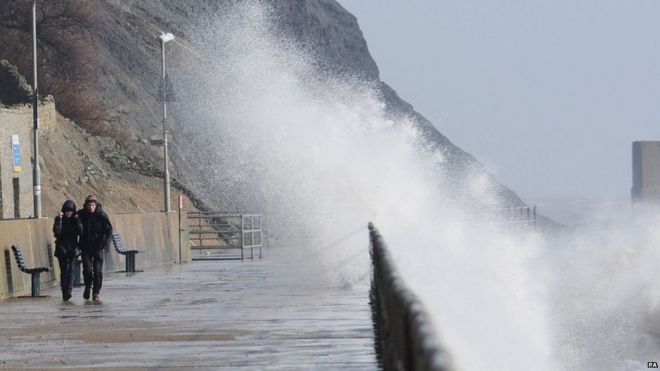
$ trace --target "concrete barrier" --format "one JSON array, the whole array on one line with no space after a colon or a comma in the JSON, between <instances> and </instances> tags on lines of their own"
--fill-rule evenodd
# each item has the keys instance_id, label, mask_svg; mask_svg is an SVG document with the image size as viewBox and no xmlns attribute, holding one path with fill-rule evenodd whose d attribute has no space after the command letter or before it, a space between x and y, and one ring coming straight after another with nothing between
<instances>
[{"instance_id":1,"label":"concrete barrier","mask_svg":"<svg viewBox=\"0 0 660 371\"><path fill-rule=\"evenodd\" d=\"M451 371L450 356L442 348L427 314L422 304L412 292L406 286L398 273L387 247L377 229L369 222L370 240L370 250L373 267L371 294L371 300L377 340L377 349L380 359L385 370L416 370Z\"/></svg>"},{"instance_id":2,"label":"concrete barrier","mask_svg":"<svg viewBox=\"0 0 660 371\"><path fill-rule=\"evenodd\" d=\"M20 271L10 250L11 244L21 247L28 266L49 266L51 271L42 275L41 279L42 283L53 282L59 279L59 268L54 254L54 239L52 231L53 218L43 218L39 219L26 219L0 220L0 263L0 299L28 294L30 290L30 276ZM187 227L180 228L179 214L175 212L165 213L129 214L109 214L115 232L120 233L129 248L144 251L137 255L136 266L139 271L160 265L179 262L179 255L181 250L181 261L188 262L191 258ZM104 273L125 270L124 256L118 254L113 247L105 256ZM180 220L187 220L183 214Z\"/></svg>"},{"instance_id":3,"label":"concrete barrier","mask_svg":"<svg viewBox=\"0 0 660 371\"><path fill-rule=\"evenodd\" d=\"M174 263L179 261L179 215L174 212L162 213L138 214L123 214L109 215L115 233L120 233L128 249L134 249L143 251L136 255L136 269L141 270L168 263ZM106 256L104 264L104 271L121 271L125 269L125 257L117 253L113 246ZM182 261L190 261L191 256L187 228L181 228L187 230L181 231ZM182 215L182 220L186 220L185 215Z\"/></svg>"}]
</instances>

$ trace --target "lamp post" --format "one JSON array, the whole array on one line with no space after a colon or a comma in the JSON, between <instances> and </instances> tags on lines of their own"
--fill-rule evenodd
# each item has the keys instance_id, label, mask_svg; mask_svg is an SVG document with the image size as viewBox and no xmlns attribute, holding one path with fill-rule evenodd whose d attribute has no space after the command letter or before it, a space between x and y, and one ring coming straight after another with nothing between
<instances>
[{"instance_id":1,"label":"lamp post","mask_svg":"<svg viewBox=\"0 0 660 371\"><path fill-rule=\"evenodd\" d=\"M39 161L39 114L38 107L39 101L38 94L39 96L37 77L37 44L36 21L36 0L32 0L32 21L33 55L33 140L34 151L33 176L33 194L34 218L41 218L41 175Z\"/></svg>"},{"instance_id":2,"label":"lamp post","mask_svg":"<svg viewBox=\"0 0 660 371\"><path fill-rule=\"evenodd\" d=\"M164 173L164 200L165 212L171 211L170 196L170 178L169 167L168 144L168 132L166 123L167 121L167 102L169 98L169 94L166 74L165 69L165 43L174 39L174 35L170 33L163 33L160 35L161 43L162 67L161 91L161 95L163 107L163 118L162 122L163 138Z\"/></svg>"}]
</instances>

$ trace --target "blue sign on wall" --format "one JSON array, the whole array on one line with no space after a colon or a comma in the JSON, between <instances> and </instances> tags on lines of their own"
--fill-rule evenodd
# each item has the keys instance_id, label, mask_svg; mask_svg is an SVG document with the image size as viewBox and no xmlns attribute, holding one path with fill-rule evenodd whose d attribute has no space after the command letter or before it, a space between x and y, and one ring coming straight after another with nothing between
<instances>
[{"instance_id":1,"label":"blue sign on wall","mask_svg":"<svg viewBox=\"0 0 660 371\"><path fill-rule=\"evenodd\" d=\"M12 143L13 161L13 172L16 173L20 173L22 170L22 165L20 153L20 149L19 136L17 135L12 135L11 138Z\"/></svg>"}]
</instances>

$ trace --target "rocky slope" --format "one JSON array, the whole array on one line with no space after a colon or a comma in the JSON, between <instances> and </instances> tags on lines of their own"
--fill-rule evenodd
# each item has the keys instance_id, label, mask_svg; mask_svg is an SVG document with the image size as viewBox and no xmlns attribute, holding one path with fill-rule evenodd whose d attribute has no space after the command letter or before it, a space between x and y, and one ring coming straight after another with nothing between
<instances>
[{"instance_id":1,"label":"rocky slope","mask_svg":"<svg viewBox=\"0 0 660 371\"><path fill-rule=\"evenodd\" d=\"M161 149L149 146L147 138L160 133L161 113L157 98L160 75L160 43L157 37L163 29L172 32L178 37L168 50L168 68L177 72L172 78L178 99L171 107L173 178L181 180L182 186L200 198L199 202L227 209L252 207L248 205L233 204L230 196L219 198L207 191L216 185L218 177L209 176L209 167L218 166L218 159L212 156L200 159L200 147L190 145L191 125L211 124L212 119L198 113L205 109L203 102L186 98L196 96L195 83L211 76L204 76L215 55L208 49L208 29L239 0L204 0L190 1L174 0L152 1L122 0L104 0L95 3L93 20L85 32L84 43L94 51L95 62L88 67L93 69L96 80L87 90L101 103L106 106L115 128L114 135L122 147L109 150L100 143L89 143L91 153L102 155L119 170L154 176L160 175ZM385 102L387 110L392 117L411 116L428 142L445 153L448 160L446 169L456 180L456 187L460 189L465 170L483 169L482 165L472 156L454 145L380 79L377 66L370 55L356 19L334 0L292 0L267 2L278 33L305 47L319 70L330 75L341 75L362 80L377 87ZM0 19L0 27L11 27L11 7L26 6L25 1L5 6L1 13L10 15ZM494 180L500 194L512 204L522 203L514 193ZM132 160L116 161L121 156ZM0 46L0 59L4 50ZM0 43L4 34L0 32Z\"/></svg>"},{"instance_id":2,"label":"rocky slope","mask_svg":"<svg viewBox=\"0 0 660 371\"><path fill-rule=\"evenodd\" d=\"M57 215L64 199L72 199L82 206L82 200L90 193L98 195L106 210L112 213L145 212L159 211L163 209L162 190L162 179L123 170L130 167L135 160L133 156L125 154L112 139L93 136L56 112L53 102L45 102L41 108L45 115L49 115L51 119L41 130L43 195L43 215ZM27 116L31 116L31 107L13 106L13 110L26 111ZM172 204L177 205L175 200L179 193L174 191ZM191 205L187 202L187 208L192 210Z\"/></svg>"},{"instance_id":3,"label":"rocky slope","mask_svg":"<svg viewBox=\"0 0 660 371\"><path fill-rule=\"evenodd\" d=\"M125 169L140 168L140 160L129 154L112 139L92 135L57 112L53 98L49 96L42 98L39 108L41 121L40 141L43 197L42 201L43 215L48 216L57 215L64 200L72 199L81 207L82 201L90 193L98 195L105 209L112 213L145 212L160 211L163 207L161 178L147 176ZM27 124L32 122L32 107L26 103L31 92L24 79L8 62L0 59L0 123L4 120L18 120ZM191 203L184 203L186 210L195 210ZM176 206L176 199L179 194L174 191L172 203Z\"/></svg>"}]
</instances>

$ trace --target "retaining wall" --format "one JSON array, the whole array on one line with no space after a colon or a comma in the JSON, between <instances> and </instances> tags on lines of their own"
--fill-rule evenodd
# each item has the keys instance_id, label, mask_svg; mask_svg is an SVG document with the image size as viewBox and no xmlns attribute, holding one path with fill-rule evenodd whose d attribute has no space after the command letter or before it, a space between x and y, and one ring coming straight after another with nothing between
<instances>
[{"instance_id":1,"label":"retaining wall","mask_svg":"<svg viewBox=\"0 0 660 371\"><path fill-rule=\"evenodd\" d=\"M385 370L414 370L451 371L451 367L448 354L442 349L426 311L420 301L405 284L398 273L393 260L382 237L372 223L369 223L370 239L370 250L373 267L371 294L372 311L377 340L377 350L382 364Z\"/></svg>"},{"instance_id":2,"label":"retaining wall","mask_svg":"<svg viewBox=\"0 0 660 371\"><path fill-rule=\"evenodd\" d=\"M27 218L33 216L33 190L32 167L33 141L32 137L33 125L33 113L31 105L18 105L8 108L0 108L0 218ZM55 105L52 100L42 101L39 107L41 128L44 129L54 125L57 115ZM20 169L14 167L14 154L12 144L12 135L17 135L20 149L17 154L22 165Z\"/></svg>"},{"instance_id":3,"label":"retaining wall","mask_svg":"<svg viewBox=\"0 0 660 371\"><path fill-rule=\"evenodd\" d=\"M22 272L18 268L11 249L11 245L19 246L29 267L46 266L51 268L50 272L40 274L42 283L53 282L59 279L59 268L54 254L53 218L0 220L0 280L0 299L29 294L30 290L30 275ZM179 228L179 216L184 222L186 218L185 213L181 215L175 212L165 213L129 214L109 214L110 220L116 233L120 233L128 248L143 251L136 256L136 269L142 270L165 264L171 264L179 261L179 246L181 246L182 262L189 262L191 257L187 228ZM117 272L125 269L125 257L117 253L113 246L104 258L104 272Z\"/></svg>"}]
</instances>

